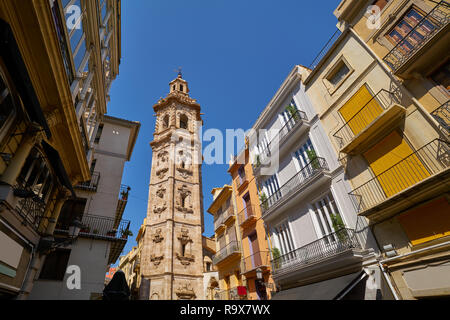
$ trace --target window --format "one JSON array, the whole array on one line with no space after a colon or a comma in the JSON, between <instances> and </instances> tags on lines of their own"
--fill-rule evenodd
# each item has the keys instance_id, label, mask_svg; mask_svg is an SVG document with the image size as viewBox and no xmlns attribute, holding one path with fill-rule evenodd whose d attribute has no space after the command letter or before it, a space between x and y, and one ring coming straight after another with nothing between
<instances>
[{"instance_id":1,"label":"window","mask_svg":"<svg viewBox=\"0 0 450 320\"><path fill-rule=\"evenodd\" d=\"M277 241L281 255L285 255L295 250L291 232L289 226L288 222L286 222L274 228Z\"/></svg>"},{"instance_id":2,"label":"window","mask_svg":"<svg viewBox=\"0 0 450 320\"><path fill-rule=\"evenodd\" d=\"M241 186L246 179L245 170L245 169L243 165L241 165L238 170L239 182Z\"/></svg>"},{"instance_id":3,"label":"window","mask_svg":"<svg viewBox=\"0 0 450 320\"><path fill-rule=\"evenodd\" d=\"M62 281L66 272L67 267L70 256L70 250L64 250L58 249L54 251L47 255L40 274L40 279L47 280L51 280Z\"/></svg>"},{"instance_id":4,"label":"window","mask_svg":"<svg viewBox=\"0 0 450 320\"><path fill-rule=\"evenodd\" d=\"M336 236L332 234L345 226L340 223L342 219L334 199L331 193L329 193L323 198L312 205L314 212L314 218L316 222L316 230L318 233L320 238L324 238L326 243L333 242L337 240Z\"/></svg>"},{"instance_id":5,"label":"window","mask_svg":"<svg viewBox=\"0 0 450 320\"><path fill-rule=\"evenodd\" d=\"M207 272L211 272L212 271L211 268L211 263L210 262L206 262L206 270Z\"/></svg>"},{"instance_id":6,"label":"window","mask_svg":"<svg viewBox=\"0 0 450 320\"><path fill-rule=\"evenodd\" d=\"M97 133L95 138L94 143L97 143L98 144L100 140L104 126L104 124L100 124L98 128Z\"/></svg>"},{"instance_id":7,"label":"window","mask_svg":"<svg viewBox=\"0 0 450 320\"><path fill-rule=\"evenodd\" d=\"M426 36L434 31L436 27L431 21L427 19L423 20L425 15L422 11L414 7L407 12L396 26L392 30L388 35L388 39L395 44L396 44L402 41L400 48L403 53L407 53L419 45L424 41ZM414 32L412 30L415 28Z\"/></svg>"},{"instance_id":8,"label":"window","mask_svg":"<svg viewBox=\"0 0 450 320\"><path fill-rule=\"evenodd\" d=\"M169 127L169 115L165 115L164 119L163 120L163 129L165 129Z\"/></svg>"},{"instance_id":9,"label":"window","mask_svg":"<svg viewBox=\"0 0 450 320\"><path fill-rule=\"evenodd\" d=\"M305 170L307 170L312 169L307 165L312 161L313 161L316 156L316 153L310 139L308 139L304 145L298 150L295 153L295 157L297 160L300 170L308 166L308 169ZM305 174L307 173L306 171Z\"/></svg>"},{"instance_id":10,"label":"window","mask_svg":"<svg viewBox=\"0 0 450 320\"><path fill-rule=\"evenodd\" d=\"M299 117L298 116L298 109L293 99L291 102L285 109L281 114L282 124L282 125L288 127L285 129L290 130L295 125Z\"/></svg>"},{"instance_id":11,"label":"window","mask_svg":"<svg viewBox=\"0 0 450 320\"><path fill-rule=\"evenodd\" d=\"M3 65L0 59L0 128L1 130L7 121L14 112L15 108L14 102L8 82L6 78L6 73L3 72Z\"/></svg>"},{"instance_id":12,"label":"window","mask_svg":"<svg viewBox=\"0 0 450 320\"><path fill-rule=\"evenodd\" d=\"M46 202L52 188L53 184L53 179L52 174L42 154L35 148L33 148L26 160L24 165L17 179L18 184L23 188L28 189L32 191L41 199Z\"/></svg>"},{"instance_id":13,"label":"window","mask_svg":"<svg viewBox=\"0 0 450 320\"><path fill-rule=\"evenodd\" d=\"M71 223L76 219L81 221L84 213L87 200L88 199L80 198L78 199L71 199L66 201L63 206L60 213L57 223L57 229L62 230L67 230Z\"/></svg>"},{"instance_id":14,"label":"window","mask_svg":"<svg viewBox=\"0 0 450 320\"><path fill-rule=\"evenodd\" d=\"M182 129L186 129L187 131L188 127L188 117L186 115L182 114L180 117L180 128Z\"/></svg>"},{"instance_id":15,"label":"window","mask_svg":"<svg viewBox=\"0 0 450 320\"><path fill-rule=\"evenodd\" d=\"M180 84L180 91L184 91L184 86Z\"/></svg>"},{"instance_id":16,"label":"window","mask_svg":"<svg viewBox=\"0 0 450 320\"><path fill-rule=\"evenodd\" d=\"M281 198L281 193L279 189L280 189L277 177L278 176L274 175L272 176L264 182L264 186L267 191L268 195L267 194L268 198L271 198L273 195L273 199L275 199L269 202L273 203L273 201L276 201Z\"/></svg>"},{"instance_id":17,"label":"window","mask_svg":"<svg viewBox=\"0 0 450 320\"><path fill-rule=\"evenodd\" d=\"M327 77L326 79L330 82L333 87L337 87L344 79L348 74L349 74L350 70L346 63L342 60L341 60L331 73Z\"/></svg>"}]
</instances>

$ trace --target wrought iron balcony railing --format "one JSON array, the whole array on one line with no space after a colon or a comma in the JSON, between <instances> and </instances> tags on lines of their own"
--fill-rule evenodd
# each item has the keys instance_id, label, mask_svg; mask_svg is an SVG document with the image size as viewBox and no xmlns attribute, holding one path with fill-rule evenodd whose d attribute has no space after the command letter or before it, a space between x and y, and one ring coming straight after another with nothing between
<instances>
[{"instance_id":1,"label":"wrought iron balcony railing","mask_svg":"<svg viewBox=\"0 0 450 320\"><path fill-rule=\"evenodd\" d=\"M29 224L36 230L38 230L40 224L44 216L46 205L45 201L36 195L34 196L20 199L18 202L15 211L23 218L23 222ZM18 189L15 189L15 193Z\"/></svg>"},{"instance_id":2,"label":"wrought iron balcony railing","mask_svg":"<svg viewBox=\"0 0 450 320\"><path fill-rule=\"evenodd\" d=\"M233 254L238 253L240 253L240 249L239 244L237 241L232 241L223 248L219 250L219 252L214 255L212 260L215 265L219 263L225 259Z\"/></svg>"},{"instance_id":3,"label":"wrought iron balcony railing","mask_svg":"<svg viewBox=\"0 0 450 320\"><path fill-rule=\"evenodd\" d=\"M81 228L79 236L82 237L95 238L108 240L119 239L127 240L129 235L129 231L130 221L126 220L122 220L118 222L113 218L106 217L102 216L92 215L83 215L81 221L84 226L85 227ZM67 233L69 229L69 225L64 225L66 224L58 222L54 232L63 233Z\"/></svg>"},{"instance_id":4,"label":"wrought iron balcony railing","mask_svg":"<svg viewBox=\"0 0 450 320\"><path fill-rule=\"evenodd\" d=\"M89 191L97 191L98 186L100 178L100 173L98 172L93 172L91 175L91 180L86 182L81 183L77 185L76 184L76 188Z\"/></svg>"},{"instance_id":5,"label":"wrought iron balcony railing","mask_svg":"<svg viewBox=\"0 0 450 320\"><path fill-rule=\"evenodd\" d=\"M431 114L436 120L440 125L440 126L447 135L450 134L450 100L449 100L442 105L431 113Z\"/></svg>"},{"instance_id":6,"label":"wrought iron balcony railing","mask_svg":"<svg viewBox=\"0 0 450 320\"><path fill-rule=\"evenodd\" d=\"M329 169L326 160L323 158L317 157L310 162L295 175L268 198L261 202L261 209L263 214L264 214L277 203L282 199L291 194L291 192L299 187L304 185L310 181L314 177L319 173Z\"/></svg>"},{"instance_id":7,"label":"wrought iron balcony railing","mask_svg":"<svg viewBox=\"0 0 450 320\"><path fill-rule=\"evenodd\" d=\"M309 69L314 70L320 62L325 56L339 37L341 35L341 31L338 29L332 36L328 41L324 47L323 47L319 53L315 58L309 67Z\"/></svg>"},{"instance_id":8,"label":"wrought iron balcony railing","mask_svg":"<svg viewBox=\"0 0 450 320\"><path fill-rule=\"evenodd\" d=\"M334 256L349 249L360 249L361 247L356 237L354 230L345 228L322 238L272 260L272 270L274 274L287 270L287 269L297 267L302 265L305 266Z\"/></svg>"},{"instance_id":9,"label":"wrought iron balcony railing","mask_svg":"<svg viewBox=\"0 0 450 320\"><path fill-rule=\"evenodd\" d=\"M270 255L269 251L260 251L244 258L242 266L243 266L243 273L247 273L254 270L258 268L263 268L270 267Z\"/></svg>"},{"instance_id":10,"label":"wrought iron balcony railing","mask_svg":"<svg viewBox=\"0 0 450 320\"><path fill-rule=\"evenodd\" d=\"M224 217L222 213L220 213L216 218L214 221L214 227L216 231L220 226L222 226L224 222Z\"/></svg>"},{"instance_id":11,"label":"wrought iron balcony railing","mask_svg":"<svg viewBox=\"0 0 450 320\"><path fill-rule=\"evenodd\" d=\"M129 192L131 189L132 188L126 185L121 185L119 197L119 200L123 201L127 201L128 199Z\"/></svg>"},{"instance_id":12,"label":"wrought iron balcony railing","mask_svg":"<svg viewBox=\"0 0 450 320\"><path fill-rule=\"evenodd\" d=\"M399 99L395 93L382 89L371 99L352 117L333 135L338 142L340 147L342 148L354 139L356 135L367 127L385 110L395 103L399 103Z\"/></svg>"},{"instance_id":13,"label":"wrought iron balcony railing","mask_svg":"<svg viewBox=\"0 0 450 320\"><path fill-rule=\"evenodd\" d=\"M257 210L255 205L248 205L241 211L240 211L238 215L240 224L242 226L251 220L255 220L256 218L256 210Z\"/></svg>"},{"instance_id":14,"label":"wrought iron balcony railing","mask_svg":"<svg viewBox=\"0 0 450 320\"><path fill-rule=\"evenodd\" d=\"M440 1L417 25L410 30L383 59L392 69L395 72L399 70L403 65L423 47L450 22L450 3L446 1Z\"/></svg>"},{"instance_id":15,"label":"wrought iron balcony railing","mask_svg":"<svg viewBox=\"0 0 450 320\"><path fill-rule=\"evenodd\" d=\"M215 293L214 295L214 299L217 300L241 300L241 298L238 294L238 289L236 288L230 288L232 289L220 291Z\"/></svg>"},{"instance_id":16,"label":"wrought iron balcony railing","mask_svg":"<svg viewBox=\"0 0 450 320\"><path fill-rule=\"evenodd\" d=\"M290 117L285 124L271 140L263 149L263 150L260 154L256 156L257 158L256 163L252 164L255 169L259 167L262 164L266 164L267 160L275 150L275 148L279 148L282 141L289 133L299 126L301 126L303 122L308 120L306 113L297 109Z\"/></svg>"},{"instance_id":17,"label":"wrought iron balcony railing","mask_svg":"<svg viewBox=\"0 0 450 320\"><path fill-rule=\"evenodd\" d=\"M418 183L425 179L441 172L450 167L450 143L439 139L435 139L421 148L407 156L391 167L349 193L358 212L362 212L375 206L381 203L385 200Z\"/></svg>"},{"instance_id":18,"label":"wrought iron balcony railing","mask_svg":"<svg viewBox=\"0 0 450 320\"><path fill-rule=\"evenodd\" d=\"M235 216L234 209L234 208L235 207L231 206L225 210L222 214L223 218L223 222L225 223L229 218Z\"/></svg>"}]
</instances>

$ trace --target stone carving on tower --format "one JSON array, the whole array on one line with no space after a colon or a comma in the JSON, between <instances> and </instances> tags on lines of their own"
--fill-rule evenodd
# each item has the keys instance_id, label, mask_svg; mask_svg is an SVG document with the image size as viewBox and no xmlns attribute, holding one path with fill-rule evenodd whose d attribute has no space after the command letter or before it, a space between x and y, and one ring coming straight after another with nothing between
<instances>
[{"instance_id":1,"label":"stone carving on tower","mask_svg":"<svg viewBox=\"0 0 450 320\"><path fill-rule=\"evenodd\" d=\"M145 234L142 251L146 261L141 261L141 277L149 282L150 289L147 298L167 300L176 299L203 299L204 294L203 285L203 254L202 245L203 221L203 204L201 166L202 159L199 132L202 122L199 103L189 96L188 84L179 72L178 77L170 83L170 92L166 97L159 100L153 107L156 114L156 123L154 135L154 139L150 144L153 151L147 217L145 221Z\"/></svg>"}]
</instances>

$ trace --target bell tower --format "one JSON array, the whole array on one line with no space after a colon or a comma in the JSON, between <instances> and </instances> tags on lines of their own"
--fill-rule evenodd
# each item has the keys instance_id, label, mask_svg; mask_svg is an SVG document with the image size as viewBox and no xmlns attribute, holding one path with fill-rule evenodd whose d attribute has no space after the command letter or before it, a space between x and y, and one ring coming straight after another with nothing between
<instances>
[{"instance_id":1,"label":"bell tower","mask_svg":"<svg viewBox=\"0 0 450 320\"><path fill-rule=\"evenodd\" d=\"M150 144L153 153L149 191L149 197L142 252L141 267L141 276L146 288L145 298L165 300L188 299L203 299L203 268L202 235L204 230L201 162L202 158L199 131L202 122L199 103L190 97L188 84L179 72L178 77L169 83L170 91L166 98L161 99L153 106L156 116L154 139Z\"/></svg>"}]
</instances>

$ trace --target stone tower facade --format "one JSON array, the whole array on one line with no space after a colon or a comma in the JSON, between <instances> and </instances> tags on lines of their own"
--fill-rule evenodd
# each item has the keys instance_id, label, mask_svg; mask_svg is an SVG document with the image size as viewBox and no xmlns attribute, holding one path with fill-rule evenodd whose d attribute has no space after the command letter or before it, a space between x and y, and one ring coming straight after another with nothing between
<instances>
[{"instance_id":1,"label":"stone tower facade","mask_svg":"<svg viewBox=\"0 0 450 320\"><path fill-rule=\"evenodd\" d=\"M153 152L147 215L143 237L141 268L142 283L141 288L141 299L159 300L193 299L203 299L203 257L202 250L203 216L203 205L201 163L202 159L199 132L202 123L199 104L189 96L188 84L179 73L177 78L170 83L170 93L153 107L156 114L156 122L154 139L150 144Z\"/></svg>"}]
</instances>

